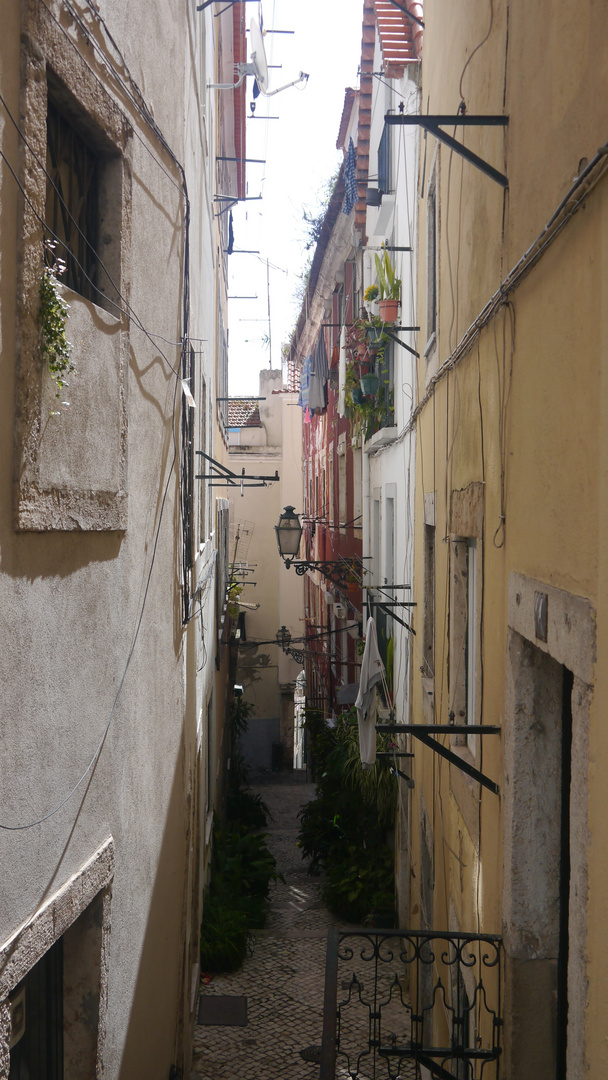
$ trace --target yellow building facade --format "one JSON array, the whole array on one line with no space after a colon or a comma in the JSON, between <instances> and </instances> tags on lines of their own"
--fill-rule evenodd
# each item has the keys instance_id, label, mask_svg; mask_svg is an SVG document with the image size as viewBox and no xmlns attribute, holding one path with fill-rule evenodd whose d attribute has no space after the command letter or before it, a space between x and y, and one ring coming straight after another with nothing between
<instances>
[{"instance_id":1,"label":"yellow building facade","mask_svg":"<svg viewBox=\"0 0 608 1080\"><path fill-rule=\"evenodd\" d=\"M409 424L416 434L415 589L411 723L457 729L432 735L443 751L412 738L414 788L410 792L411 923L413 927L502 935L502 1076L515 1080L607 1076L605 906L606 902L608 806L604 778L608 736L603 720L608 692L602 654L608 612L606 547L608 400L608 63L608 9L600 4L537 3L427 0L419 110L500 175L491 174L428 131L420 138L418 269L419 346L417 404ZM470 1041L484 1047L492 1037L479 998L471 990ZM461 1075L482 1076L480 1060Z\"/></svg>"}]
</instances>

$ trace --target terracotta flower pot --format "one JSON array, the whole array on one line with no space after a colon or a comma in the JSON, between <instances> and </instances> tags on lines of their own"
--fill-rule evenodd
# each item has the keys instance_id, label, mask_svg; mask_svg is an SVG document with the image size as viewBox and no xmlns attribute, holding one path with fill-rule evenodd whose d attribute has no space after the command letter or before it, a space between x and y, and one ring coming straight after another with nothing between
<instances>
[{"instance_id":1,"label":"terracotta flower pot","mask_svg":"<svg viewBox=\"0 0 608 1080\"><path fill-rule=\"evenodd\" d=\"M388 323L392 323L396 322L398 315L399 301L396 299L385 299L378 301L379 315L383 322Z\"/></svg>"}]
</instances>

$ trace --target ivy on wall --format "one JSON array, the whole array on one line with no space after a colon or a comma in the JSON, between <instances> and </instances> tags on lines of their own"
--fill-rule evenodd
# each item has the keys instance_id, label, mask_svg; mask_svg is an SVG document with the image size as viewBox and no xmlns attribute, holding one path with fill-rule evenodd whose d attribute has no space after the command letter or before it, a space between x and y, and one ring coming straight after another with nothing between
<instances>
[{"instance_id":1,"label":"ivy on wall","mask_svg":"<svg viewBox=\"0 0 608 1080\"><path fill-rule=\"evenodd\" d=\"M61 295L61 283L59 279L66 269L66 264L55 253L53 244L48 241L45 245L45 254L48 260L44 266L40 286L40 303L38 315L38 322L41 332L41 354L57 387L55 396L60 399L67 384L66 380L76 369L71 360L72 347L66 336L66 324L69 317L67 304Z\"/></svg>"}]
</instances>

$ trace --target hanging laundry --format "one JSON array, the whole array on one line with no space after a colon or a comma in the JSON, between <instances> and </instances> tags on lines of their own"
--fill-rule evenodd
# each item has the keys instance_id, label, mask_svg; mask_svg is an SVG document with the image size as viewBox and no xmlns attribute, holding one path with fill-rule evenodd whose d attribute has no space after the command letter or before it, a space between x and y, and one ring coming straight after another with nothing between
<instances>
[{"instance_id":1,"label":"hanging laundry","mask_svg":"<svg viewBox=\"0 0 608 1080\"><path fill-rule=\"evenodd\" d=\"M321 329L313 351L311 367L308 400L310 408L315 412L322 412L327 407L327 382L329 375L329 368L325 343L325 335Z\"/></svg>"},{"instance_id":2,"label":"hanging laundry","mask_svg":"<svg viewBox=\"0 0 608 1080\"><path fill-rule=\"evenodd\" d=\"M345 403L346 364L347 359L346 352L346 326L343 326L341 331L339 351L339 385L337 409L339 417L344 417L346 408Z\"/></svg>"},{"instance_id":3,"label":"hanging laundry","mask_svg":"<svg viewBox=\"0 0 608 1080\"><path fill-rule=\"evenodd\" d=\"M370 616L366 628L366 641L362 661L358 694L355 703L358 719L361 764L370 769L376 762L376 746L377 684L383 679L384 667L378 647L375 620Z\"/></svg>"},{"instance_id":4,"label":"hanging laundry","mask_svg":"<svg viewBox=\"0 0 608 1080\"><path fill-rule=\"evenodd\" d=\"M312 357L309 356L304 359L300 379L300 388L298 401L298 405L304 409L307 409L309 405L309 392L312 361Z\"/></svg>"},{"instance_id":5,"label":"hanging laundry","mask_svg":"<svg viewBox=\"0 0 608 1080\"><path fill-rule=\"evenodd\" d=\"M356 155L352 137L350 139L345 161L344 177L345 187L345 196L342 211L346 215L350 214L357 200Z\"/></svg>"}]
</instances>

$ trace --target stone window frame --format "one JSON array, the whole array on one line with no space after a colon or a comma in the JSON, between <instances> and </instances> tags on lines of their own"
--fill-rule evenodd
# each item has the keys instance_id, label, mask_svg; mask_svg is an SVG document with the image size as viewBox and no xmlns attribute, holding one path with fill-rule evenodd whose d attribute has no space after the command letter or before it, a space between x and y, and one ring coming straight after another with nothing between
<instances>
[{"instance_id":1,"label":"stone window frame","mask_svg":"<svg viewBox=\"0 0 608 1080\"><path fill-rule=\"evenodd\" d=\"M24 5L22 20L21 109L20 124L24 137L21 145L20 182L23 191L17 245L17 333L14 472L14 526L17 531L74 530L123 531L127 524L126 465L126 386L129 350L129 317L116 307L119 291L128 303L131 202L131 128L126 118L83 57L87 47L79 30L73 41L43 5ZM111 346L117 374L113 421L118 432L113 485L90 486L73 477L67 485L47 480L41 467L43 440L48 423L48 374L41 365L38 328L39 285L43 268L47 178L43 166L46 162L46 118L49 87L54 100L67 109L82 133L86 129L90 141L112 167L114 189L100 194L101 260L109 274L100 273L100 305L95 305L65 288L66 301L78 308L71 314L84 317L91 329L90 339L96 341L97 330L115 335ZM69 432L72 416L64 422ZM84 351L91 364L90 347Z\"/></svg>"},{"instance_id":2,"label":"stone window frame","mask_svg":"<svg viewBox=\"0 0 608 1080\"><path fill-rule=\"evenodd\" d=\"M10 1067L11 1018L11 996L16 987L62 936L70 945L67 958L64 952L64 1016L73 1020L65 1026L64 1063L66 1080L100 1079L103 1075L103 1056L107 1016L112 886L115 867L114 842L110 836L86 862L0 948L0 1076L8 1078ZM94 998L96 1006L96 1027L91 1027L82 1021L82 1000L90 1004Z\"/></svg>"},{"instance_id":3,"label":"stone window frame","mask_svg":"<svg viewBox=\"0 0 608 1080\"><path fill-rule=\"evenodd\" d=\"M482 593L480 578L483 573L483 552L484 484L474 480L463 489L452 489L450 501L450 526L449 667L450 707L455 713L455 724L477 724L481 723L483 705L479 683L481 657L483 653L483 643L481 639ZM451 747L460 747L472 765L478 752L477 736L455 735ZM472 584L467 581L470 564L474 567L475 579ZM470 662L471 643L474 648L473 665ZM463 655L458 655L462 643Z\"/></svg>"}]
</instances>

